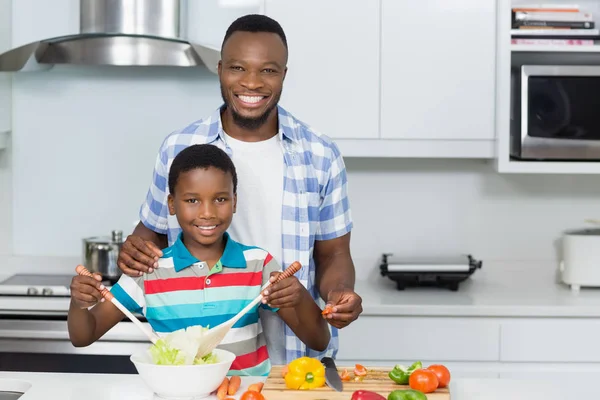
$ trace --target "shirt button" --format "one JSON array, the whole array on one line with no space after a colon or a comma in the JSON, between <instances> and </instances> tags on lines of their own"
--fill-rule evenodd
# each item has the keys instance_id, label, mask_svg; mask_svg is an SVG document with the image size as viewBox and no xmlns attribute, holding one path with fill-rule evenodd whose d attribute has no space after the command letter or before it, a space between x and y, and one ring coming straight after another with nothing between
<instances>
[{"instance_id":1,"label":"shirt button","mask_svg":"<svg viewBox=\"0 0 600 400\"><path fill-rule=\"evenodd\" d=\"M206 285L210 285L211 284L211 280L210 279L206 279Z\"/></svg>"}]
</instances>

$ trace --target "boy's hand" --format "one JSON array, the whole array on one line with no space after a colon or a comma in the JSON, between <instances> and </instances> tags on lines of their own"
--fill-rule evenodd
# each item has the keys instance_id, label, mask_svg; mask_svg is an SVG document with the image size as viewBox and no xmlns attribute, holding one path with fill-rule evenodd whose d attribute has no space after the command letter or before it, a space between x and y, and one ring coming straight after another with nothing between
<instances>
[{"instance_id":1,"label":"boy's hand","mask_svg":"<svg viewBox=\"0 0 600 400\"><path fill-rule=\"evenodd\" d=\"M280 272L272 272L270 276L271 285L264 290L262 303L268 305L273 308L292 308L297 306L302 300L304 293L306 290L296 277L294 276L284 279L276 283L274 283Z\"/></svg>"},{"instance_id":2,"label":"boy's hand","mask_svg":"<svg viewBox=\"0 0 600 400\"><path fill-rule=\"evenodd\" d=\"M94 278L78 275L73 278L70 287L72 300L77 307L82 308L88 308L100 302L104 301L100 291L104 289L104 285L101 284L102 279L101 275L94 273Z\"/></svg>"}]
</instances>

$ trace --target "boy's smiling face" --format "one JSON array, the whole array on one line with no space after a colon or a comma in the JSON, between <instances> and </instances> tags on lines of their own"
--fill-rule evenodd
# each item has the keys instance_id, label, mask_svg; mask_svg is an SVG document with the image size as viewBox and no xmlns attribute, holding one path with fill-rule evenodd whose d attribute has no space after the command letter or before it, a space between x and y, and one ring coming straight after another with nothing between
<instances>
[{"instance_id":1,"label":"boy's smiling face","mask_svg":"<svg viewBox=\"0 0 600 400\"><path fill-rule=\"evenodd\" d=\"M175 187L175 192L169 195L168 200L169 211L171 215L176 215L177 219L186 239L186 246L191 247L195 245L210 246L221 241L223 235L230 225L235 212L237 199L234 193L233 180L231 174L214 167L197 168L181 173L178 178Z\"/></svg>"}]
</instances>

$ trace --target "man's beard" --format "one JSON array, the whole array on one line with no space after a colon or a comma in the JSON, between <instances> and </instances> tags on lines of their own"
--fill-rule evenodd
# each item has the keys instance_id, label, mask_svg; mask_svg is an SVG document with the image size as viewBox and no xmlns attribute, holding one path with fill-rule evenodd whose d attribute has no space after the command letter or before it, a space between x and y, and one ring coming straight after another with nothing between
<instances>
[{"instance_id":1,"label":"man's beard","mask_svg":"<svg viewBox=\"0 0 600 400\"><path fill-rule=\"evenodd\" d=\"M221 92L225 107L230 109L233 119L233 121L238 127L249 130L256 130L263 126L267 122L268 118L277 105L280 98L280 93L275 96L274 99L275 100L269 108L261 115L257 117L253 118L245 117L236 112L227 100L225 93L221 86Z\"/></svg>"}]
</instances>

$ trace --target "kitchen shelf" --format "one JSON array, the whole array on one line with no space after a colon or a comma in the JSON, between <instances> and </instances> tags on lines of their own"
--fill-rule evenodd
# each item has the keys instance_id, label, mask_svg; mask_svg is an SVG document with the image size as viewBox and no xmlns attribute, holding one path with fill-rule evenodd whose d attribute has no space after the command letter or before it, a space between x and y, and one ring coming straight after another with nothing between
<instances>
[{"instance_id":1,"label":"kitchen shelf","mask_svg":"<svg viewBox=\"0 0 600 400\"><path fill-rule=\"evenodd\" d=\"M8 141L10 132L8 131L4 131L0 132L0 150L5 149L8 145Z\"/></svg>"},{"instance_id":2,"label":"kitchen shelf","mask_svg":"<svg viewBox=\"0 0 600 400\"><path fill-rule=\"evenodd\" d=\"M498 164L498 172L504 173L547 174L600 174L600 161L594 162L560 162L562 161L537 162L517 161L511 160L507 162L502 162Z\"/></svg>"},{"instance_id":3,"label":"kitchen shelf","mask_svg":"<svg viewBox=\"0 0 600 400\"><path fill-rule=\"evenodd\" d=\"M511 52L551 52L558 53L600 53L600 45L585 46L583 45L527 45L511 44Z\"/></svg>"}]
</instances>

